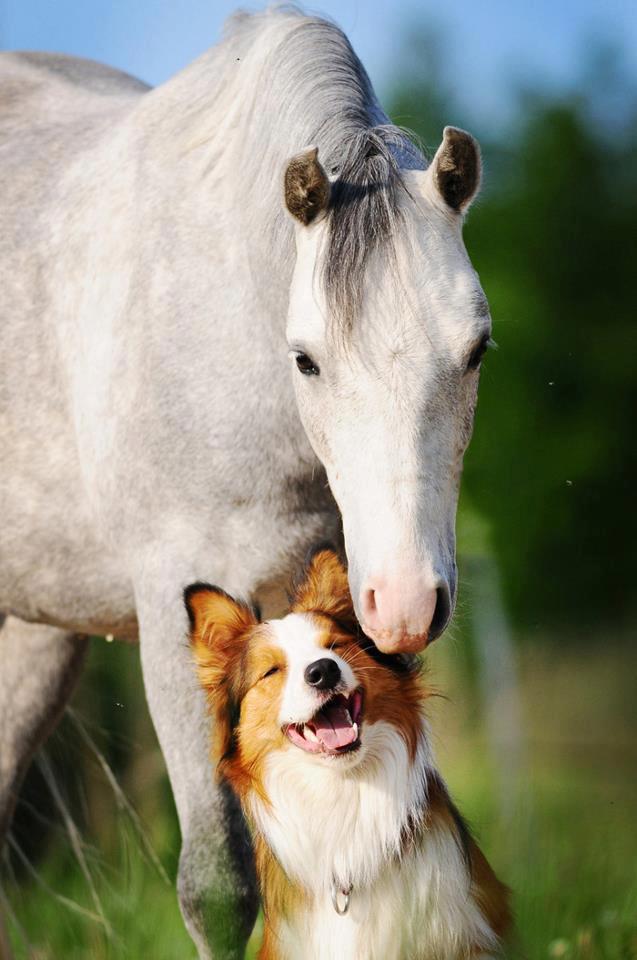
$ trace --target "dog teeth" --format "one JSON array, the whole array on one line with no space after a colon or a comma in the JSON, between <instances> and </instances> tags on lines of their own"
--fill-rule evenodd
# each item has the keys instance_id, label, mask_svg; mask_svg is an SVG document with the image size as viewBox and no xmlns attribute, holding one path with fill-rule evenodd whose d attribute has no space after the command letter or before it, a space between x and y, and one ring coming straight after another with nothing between
<instances>
[{"instance_id":1,"label":"dog teeth","mask_svg":"<svg viewBox=\"0 0 637 960\"><path fill-rule=\"evenodd\" d=\"M306 739L317 743L319 742L317 737L313 730L307 725L304 725L303 734Z\"/></svg>"},{"instance_id":2,"label":"dog teeth","mask_svg":"<svg viewBox=\"0 0 637 960\"><path fill-rule=\"evenodd\" d=\"M355 721L352 725L352 728L355 734L356 738L358 737L358 725Z\"/></svg>"}]
</instances>

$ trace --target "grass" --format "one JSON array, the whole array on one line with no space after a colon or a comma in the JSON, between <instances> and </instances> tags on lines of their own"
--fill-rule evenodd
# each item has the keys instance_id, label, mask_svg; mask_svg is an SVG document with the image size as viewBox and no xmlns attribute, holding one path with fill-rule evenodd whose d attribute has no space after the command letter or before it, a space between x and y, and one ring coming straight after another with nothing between
<instances>
[{"instance_id":1,"label":"grass","mask_svg":"<svg viewBox=\"0 0 637 960\"><path fill-rule=\"evenodd\" d=\"M530 644L520 662L520 709L524 738L518 744L510 729L487 741L482 714L461 650L450 642L434 650L432 671L438 685L450 696L431 703L440 764L455 796L495 869L513 888L519 939L507 955L512 959L637 960L637 767L636 760L637 720L634 692L637 656L629 647L588 645L583 651ZM67 730L60 734L57 750L82 768L81 789L71 788L72 776L64 766L69 807L82 825L88 864L98 898L95 902L54 810L47 809L46 856L39 858L40 843L30 844L25 824L36 830L37 818L17 823L16 836L36 866L31 873L12 855L15 875L5 869L4 888L10 911L6 925L18 960L119 960L195 958L195 952L183 928L171 881L167 883L149 860L126 814L118 811L98 768L93 769ZM175 820L156 746L142 710L135 707L133 728L120 718L121 751L109 756L146 823L152 825L152 842L172 878L178 844ZM139 700L135 651L121 650L107 655L126 662L131 703ZM95 679L101 677L103 646L93 655L89 680L91 705L95 709ZM248 955L253 958L260 934L257 928ZM104 920L95 918L98 901ZM37 782L30 787L41 798Z\"/></svg>"}]
</instances>

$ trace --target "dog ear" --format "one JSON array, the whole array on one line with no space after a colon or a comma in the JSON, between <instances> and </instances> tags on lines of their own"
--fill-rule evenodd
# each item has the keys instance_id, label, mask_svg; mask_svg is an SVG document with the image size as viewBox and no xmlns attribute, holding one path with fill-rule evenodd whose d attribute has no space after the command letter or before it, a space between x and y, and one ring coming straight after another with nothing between
<instances>
[{"instance_id":1,"label":"dog ear","mask_svg":"<svg viewBox=\"0 0 637 960\"><path fill-rule=\"evenodd\" d=\"M190 640L194 655L199 681L206 694L209 708L214 723L213 736L213 752L217 763L221 763L233 750L233 731L239 699L237 668L240 662L245 632L258 622L256 616L248 606L234 599L219 588L204 583L195 583L184 590L184 599L190 622Z\"/></svg>"},{"instance_id":2,"label":"dog ear","mask_svg":"<svg viewBox=\"0 0 637 960\"><path fill-rule=\"evenodd\" d=\"M356 632L357 624L349 587L347 572L339 556L333 548L321 546L314 551L307 563L301 581L297 586L291 608L293 612L313 612L322 613L340 622L349 630Z\"/></svg>"}]
</instances>

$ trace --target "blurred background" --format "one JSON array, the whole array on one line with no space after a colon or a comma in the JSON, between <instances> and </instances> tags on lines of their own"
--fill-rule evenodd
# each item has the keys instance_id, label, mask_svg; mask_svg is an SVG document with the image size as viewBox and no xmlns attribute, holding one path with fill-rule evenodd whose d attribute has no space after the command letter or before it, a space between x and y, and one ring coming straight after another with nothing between
<instances>
[{"instance_id":1,"label":"blurred background","mask_svg":"<svg viewBox=\"0 0 637 960\"><path fill-rule=\"evenodd\" d=\"M633 425L637 412L637 346L635 298L637 259L637 16L633 2L581 0L420 3L341 0L320 5L349 35L392 119L414 130L433 154L446 122L468 128L482 141L486 185L466 225L466 243L491 303L497 347L484 363L475 435L466 460L459 519L460 602L454 624L427 656L432 685L446 695L431 702L439 760L455 797L499 873L512 887L520 937L510 957L637 959L637 534L633 497L637 481ZM27 777L1 873L0 897L17 957L48 958L195 958L180 919L173 887L179 845L178 828L160 753L147 715L136 648L94 638L84 680L64 720ZM219 38L222 23L234 3L155 0L0 0L0 42L4 48L57 50L102 60L159 84Z\"/></svg>"}]
</instances>

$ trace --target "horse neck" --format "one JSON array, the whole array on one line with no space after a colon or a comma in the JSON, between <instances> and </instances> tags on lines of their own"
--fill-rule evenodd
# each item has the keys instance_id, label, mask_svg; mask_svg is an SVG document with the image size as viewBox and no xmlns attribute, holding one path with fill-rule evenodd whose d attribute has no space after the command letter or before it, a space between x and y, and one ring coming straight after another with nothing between
<instances>
[{"instance_id":1,"label":"horse neck","mask_svg":"<svg viewBox=\"0 0 637 960\"><path fill-rule=\"evenodd\" d=\"M237 20L226 38L167 83L144 98L145 123L163 142L152 146L159 156L174 156L181 175L188 175L194 203L205 203L204 194L214 198L214 215L233 231L236 253L249 265L250 283L276 324L284 323L294 257L293 228L283 208L283 172L288 159L312 142L318 145L322 162L329 171L337 161L348 139L363 127L388 122L376 100L366 76L343 35L332 25L288 12L274 11Z\"/></svg>"}]
</instances>

